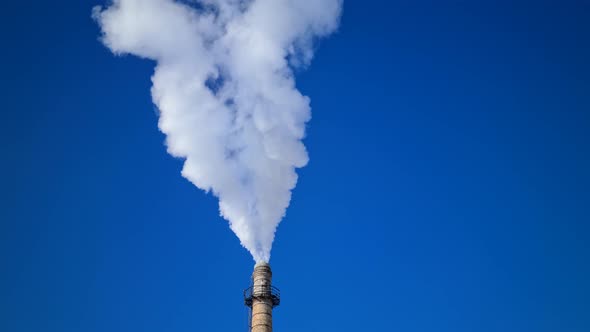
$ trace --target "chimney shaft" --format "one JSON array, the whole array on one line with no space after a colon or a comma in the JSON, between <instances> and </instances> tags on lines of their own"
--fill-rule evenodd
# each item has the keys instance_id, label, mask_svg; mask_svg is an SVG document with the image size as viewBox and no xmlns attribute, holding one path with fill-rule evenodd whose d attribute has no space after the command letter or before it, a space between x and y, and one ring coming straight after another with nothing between
<instances>
[{"instance_id":1,"label":"chimney shaft","mask_svg":"<svg viewBox=\"0 0 590 332\"><path fill-rule=\"evenodd\" d=\"M252 275L253 289L253 293L254 297L252 307L251 332L272 332L272 299L264 294L270 294L270 290L272 275L272 273L269 265L261 264L256 266Z\"/></svg>"},{"instance_id":2,"label":"chimney shaft","mask_svg":"<svg viewBox=\"0 0 590 332\"><path fill-rule=\"evenodd\" d=\"M272 275L271 269L268 263L258 263L255 267L252 276L252 286L245 291L245 304L251 308L251 317L250 324L251 332L272 332L272 308L280 303L280 297L278 289L271 285Z\"/></svg>"}]
</instances>

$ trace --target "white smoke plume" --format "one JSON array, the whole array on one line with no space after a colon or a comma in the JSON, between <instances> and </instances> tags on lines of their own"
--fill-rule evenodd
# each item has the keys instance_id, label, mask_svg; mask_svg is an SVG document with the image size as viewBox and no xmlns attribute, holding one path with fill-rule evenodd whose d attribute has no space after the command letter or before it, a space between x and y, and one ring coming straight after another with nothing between
<instances>
[{"instance_id":1,"label":"white smoke plume","mask_svg":"<svg viewBox=\"0 0 590 332\"><path fill-rule=\"evenodd\" d=\"M165 134L168 153L185 159L182 174L196 186L219 197L220 214L227 220L245 248L249 250L256 262L269 261L276 228L284 215L297 181L295 169L307 165L308 156L303 143L306 122L310 120L309 99L296 89L292 67L307 65L312 58L314 40L332 33L339 23L342 0L114 0L107 8L95 7L92 15L102 29L102 42L115 54L130 54L155 60L157 64L152 79L152 99L160 111L159 128Z\"/></svg>"}]
</instances>

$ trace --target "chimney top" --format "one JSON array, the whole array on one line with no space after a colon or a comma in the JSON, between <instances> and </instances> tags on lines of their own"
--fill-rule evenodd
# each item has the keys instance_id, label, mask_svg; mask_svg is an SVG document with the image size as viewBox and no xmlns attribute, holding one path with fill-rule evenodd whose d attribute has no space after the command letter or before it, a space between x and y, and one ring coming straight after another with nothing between
<instances>
[{"instance_id":1,"label":"chimney top","mask_svg":"<svg viewBox=\"0 0 590 332\"><path fill-rule=\"evenodd\" d=\"M260 261L261 262L257 262L254 267L255 268L259 267L260 266L269 266L269 263L268 262Z\"/></svg>"}]
</instances>

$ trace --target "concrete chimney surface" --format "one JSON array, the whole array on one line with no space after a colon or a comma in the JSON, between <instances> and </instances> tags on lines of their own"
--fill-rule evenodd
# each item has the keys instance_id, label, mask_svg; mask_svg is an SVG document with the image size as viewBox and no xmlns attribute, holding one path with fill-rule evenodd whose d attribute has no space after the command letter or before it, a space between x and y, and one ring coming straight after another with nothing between
<instances>
[{"instance_id":1,"label":"concrete chimney surface","mask_svg":"<svg viewBox=\"0 0 590 332\"><path fill-rule=\"evenodd\" d=\"M252 292L253 298L252 305L251 328L251 332L272 332L272 317L273 301L271 295L271 288L272 272L268 263L256 263L252 277Z\"/></svg>"}]
</instances>

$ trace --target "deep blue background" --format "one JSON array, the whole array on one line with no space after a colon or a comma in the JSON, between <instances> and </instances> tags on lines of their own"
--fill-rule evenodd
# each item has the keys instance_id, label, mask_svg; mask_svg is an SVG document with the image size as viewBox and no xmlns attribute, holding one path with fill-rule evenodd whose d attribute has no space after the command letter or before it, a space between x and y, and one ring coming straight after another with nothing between
<instances>
[{"instance_id":1,"label":"deep blue background","mask_svg":"<svg viewBox=\"0 0 590 332\"><path fill-rule=\"evenodd\" d=\"M272 257L276 285L282 289L283 303L275 312L275 331L590 331L590 1L369 1L346 0L340 32L321 43L312 67L298 74L298 87L312 98L313 114L306 141L312 161L301 173L288 214L278 230ZM215 198L200 191L180 176L181 162L166 153L149 92L153 62L130 57L115 57L97 41L99 30L90 17L91 7L100 1L5 1L1 6L1 98L0 331L36 331L247 331L247 315L240 293L248 284L253 262L219 215Z\"/></svg>"}]
</instances>

